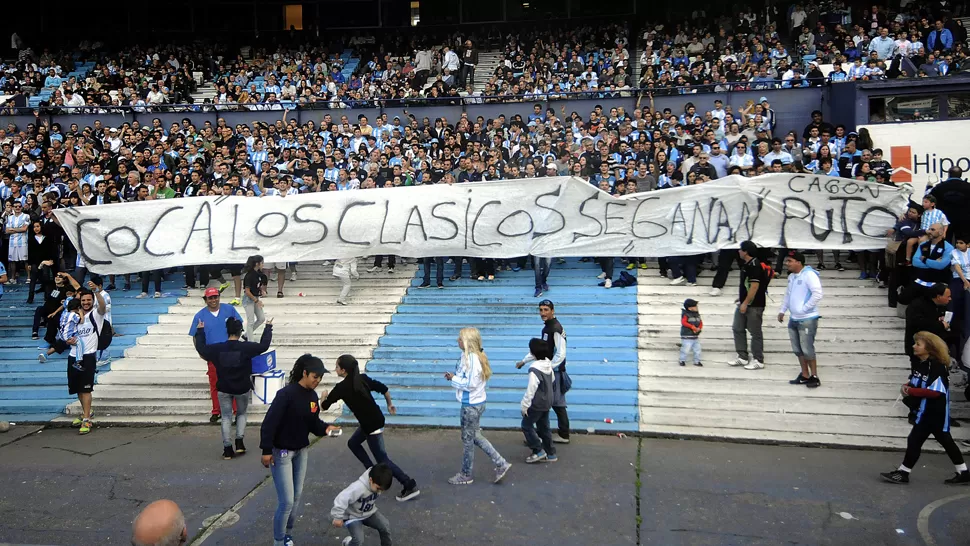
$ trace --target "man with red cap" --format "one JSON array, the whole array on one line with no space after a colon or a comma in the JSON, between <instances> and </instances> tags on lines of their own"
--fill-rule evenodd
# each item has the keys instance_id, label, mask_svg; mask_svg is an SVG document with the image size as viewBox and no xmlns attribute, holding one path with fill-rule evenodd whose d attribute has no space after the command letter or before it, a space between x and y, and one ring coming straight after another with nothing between
<instances>
[{"instance_id":1,"label":"man with red cap","mask_svg":"<svg viewBox=\"0 0 970 546\"><path fill-rule=\"evenodd\" d=\"M204 324L204 329L206 344L211 345L228 341L226 322L230 317L242 321L241 317L232 305L221 303L219 288L212 287L206 289L204 293L205 307L194 316L190 326L189 335L194 337L198 325L200 321ZM221 417L221 413L216 386L217 382L217 374L213 362L208 362L208 375L210 395L212 400L211 423L218 423Z\"/></svg>"}]
</instances>

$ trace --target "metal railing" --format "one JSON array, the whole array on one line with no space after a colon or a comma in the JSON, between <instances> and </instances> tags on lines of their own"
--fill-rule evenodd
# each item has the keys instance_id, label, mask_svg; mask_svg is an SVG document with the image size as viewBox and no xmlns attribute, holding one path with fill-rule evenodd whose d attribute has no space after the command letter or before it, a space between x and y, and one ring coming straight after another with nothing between
<instances>
[{"instance_id":1,"label":"metal railing","mask_svg":"<svg viewBox=\"0 0 970 546\"><path fill-rule=\"evenodd\" d=\"M602 100L637 97L647 101L650 97L679 96L699 94L774 90L792 88L818 87L834 83L826 78L812 82L806 79L804 85L792 85L792 81L774 80L739 82L728 82L715 84L677 87L627 88L612 90L528 93L513 95L478 95L431 97L354 99L333 97L310 102L283 101L271 103L218 103L166 104L136 106L90 105L73 107L47 105L17 107L7 106L0 108L0 115L23 115L118 114L133 113L137 114L195 112L201 113L360 109L365 108L393 108L478 105L487 104L542 102L593 99Z\"/></svg>"}]
</instances>

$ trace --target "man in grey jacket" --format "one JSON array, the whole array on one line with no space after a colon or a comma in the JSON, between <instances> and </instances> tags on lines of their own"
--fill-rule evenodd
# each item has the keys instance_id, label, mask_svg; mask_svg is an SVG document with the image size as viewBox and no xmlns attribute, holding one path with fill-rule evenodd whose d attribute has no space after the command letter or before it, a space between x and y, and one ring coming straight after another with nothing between
<instances>
[{"instance_id":1,"label":"man in grey jacket","mask_svg":"<svg viewBox=\"0 0 970 546\"><path fill-rule=\"evenodd\" d=\"M415 87L419 90L425 85L430 75L432 64L432 58L431 53L424 47L416 51L415 58Z\"/></svg>"}]
</instances>

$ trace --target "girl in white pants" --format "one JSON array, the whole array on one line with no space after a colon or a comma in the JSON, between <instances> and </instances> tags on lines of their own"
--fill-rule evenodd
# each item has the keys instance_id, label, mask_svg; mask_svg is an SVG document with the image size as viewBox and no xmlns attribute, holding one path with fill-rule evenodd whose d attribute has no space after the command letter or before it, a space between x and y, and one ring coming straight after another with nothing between
<instances>
[{"instance_id":1,"label":"girl in white pants","mask_svg":"<svg viewBox=\"0 0 970 546\"><path fill-rule=\"evenodd\" d=\"M341 259L334 261L333 271L333 275L341 280L342 284L342 288L337 300L337 303L341 305L348 305L347 299L352 287L352 280L359 280L359 275L357 267L358 263L358 258L353 258Z\"/></svg>"}]
</instances>

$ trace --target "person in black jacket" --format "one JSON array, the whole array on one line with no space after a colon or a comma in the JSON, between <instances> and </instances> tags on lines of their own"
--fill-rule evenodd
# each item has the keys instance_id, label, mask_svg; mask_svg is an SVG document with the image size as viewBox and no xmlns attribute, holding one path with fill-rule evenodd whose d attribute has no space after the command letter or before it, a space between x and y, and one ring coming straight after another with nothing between
<instances>
[{"instance_id":1,"label":"person in black jacket","mask_svg":"<svg viewBox=\"0 0 970 546\"><path fill-rule=\"evenodd\" d=\"M198 352L205 360L213 363L217 373L217 395L223 415L230 415L235 402L236 410L236 427L235 452L230 438L231 419L222 419L221 427L224 450L223 457L226 461L245 453L244 436L252 385L250 377L252 373L252 359L268 350L272 339L272 319L267 321L259 343L239 341L243 330L242 322L238 319L230 317L226 322L228 341L207 346L203 321L199 321L194 338L195 345Z\"/></svg>"},{"instance_id":2,"label":"person in black jacket","mask_svg":"<svg viewBox=\"0 0 970 546\"><path fill-rule=\"evenodd\" d=\"M393 415L397 413L386 385L360 372L357 360L351 355L345 354L337 358L336 365L336 374L344 379L334 387L322 403L321 408L325 411L338 401L343 401L359 422L359 427L348 441L348 446L351 451L367 469L375 465L361 444L366 441L377 463L386 463L391 469L395 479L402 484L403 490L395 499L402 502L417 497L420 493L415 480L410 477L389 458L384 447L383 434L385 418L380 408L374 400L371 391L384 395L388 411Z\"/></svg>"},{"instance_id":3,"label":"person in black jacket","mask_svg":"<svg viewBox=\"0 0 970 546\"><path fill-rule=\"evenodd\" d=\"M57 243L54 239L43 232L43 226L40 221L32 221L27 243L28 249L28 274L30 278L27 300L27 304L32 304L38 284L43 290L45 284L54 277L56 270L55 264L58 258L58 248Z\"/></svg>"},{"instance_id":4,"label":"person in black jacket","mask_svg":"<svg viewBox=\"0 0 970 546\"><path fill-rule=\"evenodd\" d=\"M911 366L914 367L920 362L914 354L911 342L915 334L920 331L926 331L944 339L948 337L949 324L944 322L944 313L951 297L950 289L944 283L935 283L927 287L919 287L922 288L909 304L906 311L905 336L904 340L905 352L910 358Z\"/></svg>"},{"instance_id":5,"label":"person in black jacket","mask_svg":"<svg viewBox=\"0 0 970 546\"><path fill-rule=\"evenodd\" d=\"M309 354L304 354L296 362L289 376L289 384L277 393L262 422L260 448L262 452L261 464L270 469L278 498L278 504L273 521L274 546L281 546L292 543L291 533L298 515L308 459L309 434L324 436L341 428L322 421L319 416L320 408L318 395L315 391L322 377L327 371L320 359Z\"/></svg>"}]
</instances>

